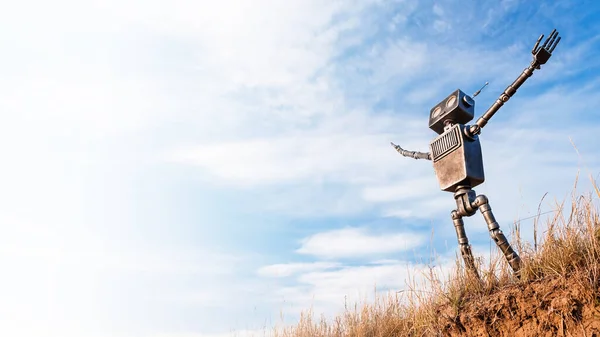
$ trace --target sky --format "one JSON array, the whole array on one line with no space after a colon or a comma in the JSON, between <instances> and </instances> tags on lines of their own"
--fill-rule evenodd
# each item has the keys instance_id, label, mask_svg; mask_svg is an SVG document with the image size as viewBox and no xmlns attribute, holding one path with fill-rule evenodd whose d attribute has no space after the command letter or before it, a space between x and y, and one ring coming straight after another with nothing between
<instances>
[{"instance_id":1,"label":"sky","mask_svg":"<svg viewBox=\"0 0 600 337\"><path fill-rule=\"evenodd\" d=\"M0 336L212 337L261 335L272 325L294 323L300 311L310 309L330 317L343 310L346 303L372 299L375 292L406 290L408 279L431 266L445 274L451 269L458 247L449 212L456 207L451 194L440 190L430 162L401 157L389 144L390 140L409 150L425 151L436 134L427 127L428 110L456 89L471 93L490 82L476 99L476 117L486 110L531 61L530 51L538 36L557 28L562 38L552 57L493 118L481 133L486 179L475 191L487 195L502 229L509 235L516 220L555 209L556 202L570 197L578 173L577 193L586 194L600 173L600 150L596 139L600 131L600 32L600 3L590 1L267 0L179 0L31 1L5 2L0 13L0 259ZM480 214L464 220L475 254L485 260L495 251ZM521 220L522 237L531 241L533 219Z\"/></svg>"}]
</instances>

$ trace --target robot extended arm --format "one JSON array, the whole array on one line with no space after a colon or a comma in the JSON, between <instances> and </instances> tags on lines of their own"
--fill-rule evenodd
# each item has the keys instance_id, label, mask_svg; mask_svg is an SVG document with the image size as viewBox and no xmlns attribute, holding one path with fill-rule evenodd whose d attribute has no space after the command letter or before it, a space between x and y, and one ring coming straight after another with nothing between
<instances>
[{"instance_id":1,"label":"robot extended arm","mask_svg":"<svg viewBox=\"0 0 600 337\"><path fill-rule=\"evenodd\" d=\"M424 159L431 160L431 155L428 151L427 153L412 151L408 151L403 149L398 145L395 144L391 142L390 144L395 148L397 152L406 157L410 157L416 159Z\"/></svg>"},{"instance_id":2,"label":"robot extended arm","mask_svg":"<svg viewBox=\"0 0 600 337\"><path fill-rule=\"evenodd\" d=\"M555 28L544 42L542 46L539 46L540 42L544 36L543 33L538 39L532 50L533 60L528 68L524 69L521 75L510 85L509 85L492 106L477 120L475 124L470 127L467 132L470 136L479 134L481 130L499 109L515 94L518 89L533 73L535 69L540 69L540 66L546 63L562 37L558 37L558 33Z\"/></svg>"}]
</instances>

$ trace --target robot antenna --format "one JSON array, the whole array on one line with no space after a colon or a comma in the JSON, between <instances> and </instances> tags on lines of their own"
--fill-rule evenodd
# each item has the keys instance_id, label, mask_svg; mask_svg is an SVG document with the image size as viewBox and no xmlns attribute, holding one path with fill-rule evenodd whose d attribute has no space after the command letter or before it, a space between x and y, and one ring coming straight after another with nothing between
<instances>
[{"instance_id":1,"label":"robot antenna","mask_svg":"<svg viewBox=\"0 0 600 337\"><path fill-rule=\"evenodd\" d=\"M482 90L490 83L488 82L486 82L481 88L474 93L472 97L474 98L478 95L479 95Z\"/></svg>"}]
</instances>

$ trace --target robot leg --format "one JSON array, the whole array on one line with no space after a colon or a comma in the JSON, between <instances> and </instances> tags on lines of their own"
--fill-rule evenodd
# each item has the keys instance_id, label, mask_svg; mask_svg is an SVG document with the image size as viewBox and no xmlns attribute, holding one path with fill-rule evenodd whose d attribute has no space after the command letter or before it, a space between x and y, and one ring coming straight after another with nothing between
<instances>
[{"instance_id":1,"label":"robot leg","mask_svg":"<svg viewBox=\"0 0 600 337\"><path fill-rule=\"evenodd\" d=\"M474 202L474 206L480 210L488 226L489 231L492 238L503 253L509 264L517 276L521 266L521 260L517 253L512 248L502 231L493 214L487 198L485 195L478 195Z\"/></svg>"},{"instance_id":2,"label":"robot leg","mask_svg":"<svg viewBox=\"0 0 600 337\"><path fill-rule=\"evenodd\" d=\"M474 275L479 279L479 275L475 266L474 260L468 240L464 227L464 223L461 217L456 210L451 212L451 216L454 224L460 248L461 254L465 263L466 268Z\"/></svg>"}]
</instances>

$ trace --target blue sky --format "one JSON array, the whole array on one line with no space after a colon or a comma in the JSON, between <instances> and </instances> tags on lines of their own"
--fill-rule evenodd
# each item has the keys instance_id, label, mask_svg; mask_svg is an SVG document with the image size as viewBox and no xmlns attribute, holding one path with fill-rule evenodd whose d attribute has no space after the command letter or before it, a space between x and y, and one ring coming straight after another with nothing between
<instances>
[{"instance_id":1,"label":"blue sky","mask_svg":"<svg viewBox=\"0 0 600 337\"><path fill-rule=\"evenodd\" d=\"M52 2L20 1L5 5L0 15L0 154L0 269L0 333L12 336L157 336L214 337L260 333L265 325L293 323L299 311L310 308L330 316L343 309L345 299L351 302L371 297L375 286L382 291L404 289L407 276L420 272L435 250L434 266L448 272L456 252L456 240L449 214L455 205L451 194L439 190L430 162L400 157L389 145L390 140L412 150L426 151L435 133L426 127L429 109L457 88L471 94L488 80L490 85L475 99L478 117L531 61L530 50L539 35L557 28L563 38L547 65L533 75L481 133L487 182L475 189L487 195L503 229L508 234L515 219L535 214L543 194L549 192L540 209L546 212L569 194L580 169L579 193L590 191L589 175L600 175L598 142L600 91L600 6L593 1L501 1L495 2L350 0L346 1L295 0L151 1L130 0L90 2L60 0ZM481 216L466 219L466 228L476 254L485 259L494 251ZM533 220L522 221L523 237L531 240Z\"/></svg>"}]
</instances>

